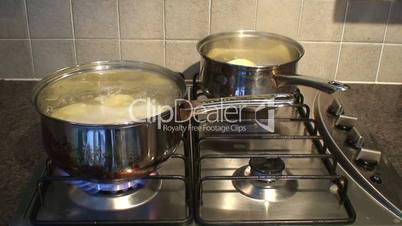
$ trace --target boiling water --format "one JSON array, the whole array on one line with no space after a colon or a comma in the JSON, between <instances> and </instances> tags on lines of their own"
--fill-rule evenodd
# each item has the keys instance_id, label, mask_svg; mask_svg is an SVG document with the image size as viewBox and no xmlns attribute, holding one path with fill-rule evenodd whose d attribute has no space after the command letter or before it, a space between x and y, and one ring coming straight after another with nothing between
<instances>
[{"instance_id":1,"label":"boiling water","mask_svg":"<svg viewBox=\"0 0 402 226\"><path fill-rule=\"evenodd\" d=\"M100 124L111 124L128 122L132 121L137 122L158 115L169 108L153 101L149 101L140 99L136 99L129 95L119 94L110 94L112 95L99 96L89 103L81 102L73 103L57 109L51 113L52 117L60 119L79 123Z\"/></svg>"},{"instance_id":2,"label":"boiling water","mask_svg":"<svg viewBox=\"0 0 402 226\"><path fill-rule=\"evenodd\" d=\"M294 53L288 50L288 48L278 44L275 48L259 50L238 49L234 48L214 48L210 50L207 54L208 57L221 62L225 62L236 65L247 66L253 67L254 66L266 66L279 65L292 60Z\"/></svg>"},{"instance_id":3,"label":"boiling water","mask_svg":"<svg viewBox=\"0 0 402 226\"><path fill-rule=\"evenodd\" d=\"M139 121L159 114L168 109L168 106L173 106L175 99L181 98L181 94L175 82L170 78L156 73L141 71L115 70L117 71L96 72L84 73L65 78L46 87L41 93L39 107L45 109L46 114L54 118L70 121L71 122L93 124L115 124Z\"/></svg>"}]
</instances>

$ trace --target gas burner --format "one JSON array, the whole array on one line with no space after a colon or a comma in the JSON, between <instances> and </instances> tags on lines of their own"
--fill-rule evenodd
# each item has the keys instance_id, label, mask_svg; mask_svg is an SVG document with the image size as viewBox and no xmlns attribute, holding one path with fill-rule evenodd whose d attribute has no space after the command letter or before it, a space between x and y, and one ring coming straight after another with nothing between
<instances>
[{"instance_id":1,"label":"gas burner","mask_svg":"<svg viewBox=\"0 0 402 226\"><path fill-rule=\"evenodd\" d=\"M159 179L134 179L118 182L112 182L108 183L83 180L66 181L66 183L70 185L68 191L70 199L76 204L80 206L85 207L91 210L106 211L127 209L139 206L146 203L155 197L159 192L163 182ZM59 168L54 166L53 171L53 176L70 176L69 174ZM157 172L153 172L149 176L158 175Z\"/></svg>"},{"instance_id":2,"label":"gas burner","mask_svg":"<svg viewBox=\"0 0 402 226\"><path fill-rule=\"evenodd\" d=\"M278 202L290 197L297 191L298 184L296 180L285 180L266 179L262 180L233 180L233 185L239 192L248 197L254 199L267 201L272 202ZM248 165L239 168L234 172L233 176L253 176L276 175L291 175L285 168L284 162L279 158L262 158L251 158Z\"/></svg>"},{"instance_id":3,"label":"gas burner","mask_svg":"<svg viewBox=\"0 0 402 226\"><path fill-rule=\"evenodd\" d=\"M88 209L104 211L129 209L146 203L157 195L161 188L162 182L158 179L137 179L135 180L117 183L103 183L97 184L92 182L78 181L71 183L72 185L69 191L69 196L73 202Z\"/></svg>"},{"instance_id":4,"label":"gas burner","mask_svg":"<svg viewBox=\"0 0 402 226\"><path fill-rule=\"evenodd\" d=\"M116 183L98 183L90 181L81 180L73 181L69 181L70 184L86 192L91 195L117 195L127 193L131 193L145 186L145 181L141 179L135 179L133 180Z\"/></svg>"},{"instance_id":5,"label":"gas burner","mask_svg":"<svg viewBox=\"0 0 402 226\"><path fill-rule=\"evenodd\" d=\"M144 179L130 179L132 180L127 180L119 182L112 182L108 183L102 182L97 182L86 180L69 180L65 182L69 184L86 192L91 195L102 195L104 196L109 195L114 196L128 194L132 193L144 187L146 183ZM69 177L69 174L63 170L53 165L53 170L52 172L54 176L60 176ZM148 175L153 176L158 175L156 172L153 172Z\"/></svg>"},{"instance_id":6,"label":"gas burner","mask_svg":"<svg viewBox=\"0 0 402 226\"><path fill-rule=\"evenodd\" d=\"M282 159L278 158L272 158L256 157L250 159L249 163L251 170L251 175L255 176L266 175L281 175L283 170L285 169L285 164Z\"/></svg>"}]
</instances>

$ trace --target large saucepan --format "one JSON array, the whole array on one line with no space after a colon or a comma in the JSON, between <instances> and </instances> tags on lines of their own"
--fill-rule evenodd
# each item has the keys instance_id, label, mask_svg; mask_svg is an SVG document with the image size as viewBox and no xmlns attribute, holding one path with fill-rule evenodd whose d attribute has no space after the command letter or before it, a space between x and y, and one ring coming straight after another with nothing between
<instances>
[{"instance_id":1,"label":"large saucepan","mask_svg":"<svg viewBox=\"0 0 402 226\"><path fill-rule=\"evenodd\" d=\"M201 56L200 75L201 85L204 92L207 96L213 98L220 97L235 96L254 95L272 93L294 93L297 84L312 87L328 93L347 90L348 86L335 81L327 81L312 77L297 75L296 70L297 63L304 54L304 49L300 44L289 38L279 35L265 32L245 31L238 31L236 32L218 33L209 36L200 41L197 46L198 51Z\"/></svg>"},{"instance_id":2,"label":"large saucepan","mask_svg":"<svg viewBox=\"0 0 402 226\"><path fill-rule=\"evenodd\" d=\"M172 97L164 100L166 104L175 105L171 101L185 96L185 84L182 78L172 71L150 64L138 62L95 62L90 64L80 65L60 70L45 78L34 88L33 97L33 102L41 116L42 134L45 147L49 157L54 164L73 176L103 181L112 181L127 178L141 177L150 173L161 162L168 158L174 151L180 140L181 132L175 131L165 132L157 129L157 125L171 124L175 122L164 123L156 115L154 123L134 122L125 114L115 120L101 119L97 120L98 114L88 115L88 111L94 113L86 108L91 105L82 103L93 101L97 97L102 97L116 93L120 95L148 95L151 97L160 98L167 94ZM117 96L116 100L107 100L112 108L99 108L99 114L103 114L125 101L121 96ZM163 78L162 85L171 85L167 88L158 88L158 78ZM171 112L164 112L162 118L170 117ZM82 111L82 119L77 117L76 112Z\"/></svg>"},{"instance_id":3,"label":"large saucepan","mask_svg":"<svg viewBox=\"0 0 402 226\"><path fill-rule=\"evenodd\" d=\"M188 115L188 104L181 105L173 100L185 97L186 89L184 79L177 73L156 65L140 62L97 62L72 67L60 70L45 78L34 87L33 102L41 116L42 132L44 144L49 157L54 164L73 176L99 181L109 182L132 178L142 177L155 170L158 165L171 156L180 142L182 131L175 129L167 130L163 127L177 128L180 122L166 119L177 117L182 119ZM256 106L267 103L272 107L277 107L293 103L293 96L286 94L276 94L254 97L227 98L223 105L216 99L205 100L203 107L196 113L204 113L209 110L234 106ZM133 119L131 113L141 113L141 108L131 104L135 98L148 98L157 100L160 104L171 107L172 111L167 110L159 111L140 121ZM176 111L179 107L181 111ZM180 114L175 112L185 112Z\"/></svg>"}]
</instances>

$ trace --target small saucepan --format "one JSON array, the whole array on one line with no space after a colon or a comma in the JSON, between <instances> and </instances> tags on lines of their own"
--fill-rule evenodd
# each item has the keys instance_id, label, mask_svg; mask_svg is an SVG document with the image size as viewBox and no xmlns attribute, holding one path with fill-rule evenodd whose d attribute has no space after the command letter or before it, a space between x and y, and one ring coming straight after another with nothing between
<instances>
[{"instance_id":1,"label":"small saucepan","mask_svg":"<svg viewBox=\"0 0 402 226\"><path fill-rule=\"evenodd\" d=\"M294 93L298 85L308 86L329 93L348 90L349 86L336 81L326 81L314 77L304 76L296 74L296 69L297 63L304 54L304 48L297 42L287 37L272 33L249 31L238 31L236 32L219 33L208 36L200 41L197 46L197 50L201 56L200 65L200 75L201 87L205 95L211 98L254 95L278 93Z\"/></svg>"}]
</instances>

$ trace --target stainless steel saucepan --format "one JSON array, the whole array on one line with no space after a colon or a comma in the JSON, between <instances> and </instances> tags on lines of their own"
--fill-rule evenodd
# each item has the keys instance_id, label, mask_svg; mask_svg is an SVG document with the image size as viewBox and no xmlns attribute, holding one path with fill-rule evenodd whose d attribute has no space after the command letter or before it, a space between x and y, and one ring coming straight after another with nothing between
<instances>
[{"instance_id":1,"label":"stainless steel saucepan","mask_svg":"<svg viewBox=\"0 0 402 226\"><path fill-rule=\"evenodd\" d=\"M187 117L192 109L186 104L174 101L185 97L186 89L184 80L179 74L162 67L148 63L129 61L117 61L115 62L97 62L75 66L57 71L40 81L34 89L33 96L33 102L41 116L42 136L48 156L54 164L73 176L92 180L108 182L143 177L153 171L174 152L182 136L182 131L176 129L181 122L172 119L177 118L182 120ZM258 106L262 104L267 104L271 107L279 107L292 104L294 100L293 96L289 94L267 94L252 97L226 98L222 103L220 99L211 99L196 104L201 107L192 113L200 114L213 110L236 106ZM173 110L161 110L148 114L143 114L147 106L135 101L144 99L150 99L152 104L166 106Z\"/></svg>"},{"instance_id":2,"label":"stainless steel saucepan","mask_svg":"<svg viewBox=\"0 0 402 226\"><path fill-rule=\"evenodd\" d=\"M200 78L203 91L208 97L212 98L234 96L257 95L271 93L294 93L297 84L312 87L328 93L332 93L338 91L344 91L350 88L346 85L335 81L327 81L312 77L295 74L297 63L304 54L304 49L299 43L287 37L271 33L250 31L239 31L213 34L198 42L197 49L201 56L200 67Z\"/></svg>"}]
</instances>

